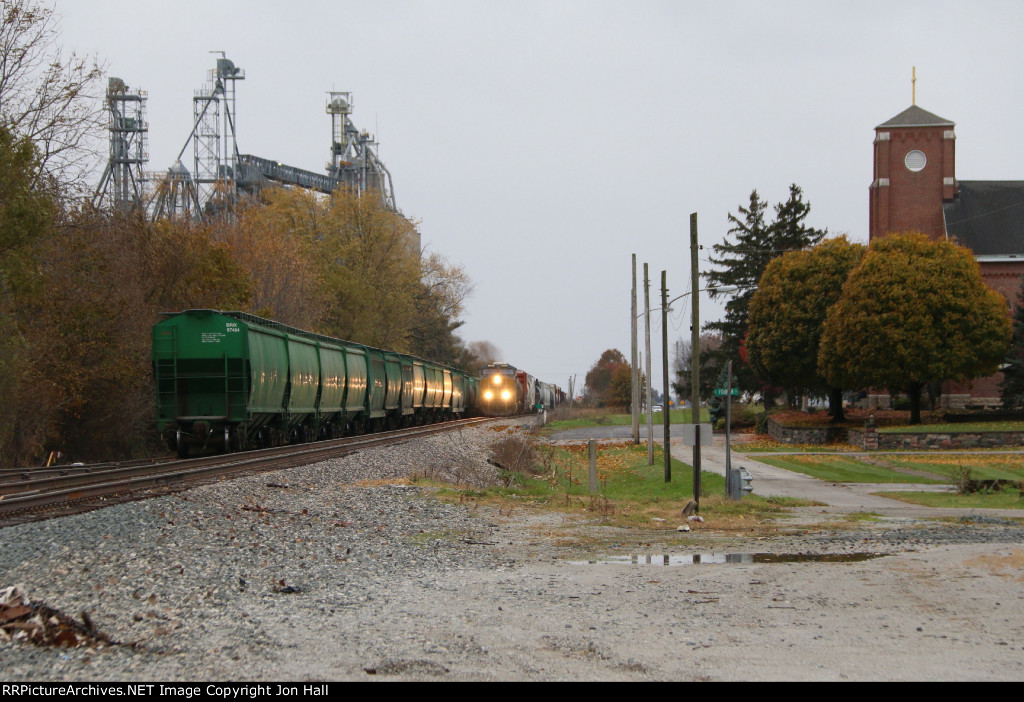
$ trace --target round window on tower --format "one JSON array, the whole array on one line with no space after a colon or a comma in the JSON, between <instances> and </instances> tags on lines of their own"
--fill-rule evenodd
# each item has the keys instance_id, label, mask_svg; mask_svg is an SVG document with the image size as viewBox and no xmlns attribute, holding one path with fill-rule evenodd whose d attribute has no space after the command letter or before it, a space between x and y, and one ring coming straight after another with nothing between
<instances>
[{"instance_id":1,"label":"round window on tower","mask_svg":"<svg viewBox=\"0 0 1024 702\"><path fill-rule=\"evenodd\" d=\"M919 172L926 166L927 160L926 156L921 150L913 150L908 152L905 158L905 164L908 169L913 172Z\"/></svg>"}]
</instances>

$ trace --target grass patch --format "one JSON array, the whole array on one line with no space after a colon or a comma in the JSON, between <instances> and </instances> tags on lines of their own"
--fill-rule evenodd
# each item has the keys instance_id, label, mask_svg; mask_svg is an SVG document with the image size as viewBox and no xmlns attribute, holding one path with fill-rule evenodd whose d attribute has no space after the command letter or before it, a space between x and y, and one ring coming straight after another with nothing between
<instances>
[{"instance_id":1,"label":"grass patch","mask_svg":"<svg viewBox=\"0 0 1024 702\"><path fill-rule=\"evenodd\" d=\"M630 414L608 409L582 408L560 408L548 413L548 421L544 428L546 433L571 429L601 426L630 426L632 421ZM669 417L670 423L675 424L692 422L692 415L689 409L682 410L670 410ZM654 412L653 421L655 425L661 425L664 421L662 412ZM701 421L708 421L709 417L707 410L701 409ZM640 413L640 422L642 426L646 425L647 419L646 413Z\"/></svg>"},{"instance_id":2,"label":"grass patch","mask_svg":"<svg viewBox=\"0 0 1024 702\"><path fill-rule=\"evenodd\" d=\"M797 455L793 456L766 456L758 458L761 462L778 467L808 475L812 477L833 482L900 483L941 483L946 481L895 471L890 468L843 456Z\"/></svg>"},{"instance_id":3,"label":"grass patch","mask_svg":"<svg viewBox=\"0 0 1024 702\"><path fill-rule=\"evenodd\" d=\"M937 508L998 509L1024 509L1024 497L1020 497L1018 489L997 491L989 493L973 493L964 495L953 492L947 493L889 492L877 493L882 496L914 504Z\"/></svg>"},{"instance_id":4,"label":"grass patch","mask_svg":"<svg viewBox=\"0 0 1024 702\"><path fill-rule=\"evenodd\" d=\"M1024 466L1020 465L1016 456L975 454L971 455L945 455L902 457L888 455L875 459L880 465L840 456L767 456L759 458L762 462L809 475L818 479L840 482L911 483L955 485L967 478L977 482L997 480L1024 481ZM927 493L907 491L877 493L882 496L930 507L959 508L1024 509L1024 498L1020 487L1003 485L1002 489L989 489L976 492ZM915 475L904 471L916 471L942 477L938 479L922 475Z\"/></svg>"},{"instance_id":5,"label":"grass patch","mask_svg":"<svg viewBox=\"0 0 1024 702\"><path fill-rule=\"evenodd\" d=\"M969 470L972 478L979 480L1024 480L1024 468L1021 464L1019 456L1009 455L961 454L959 455L936 455L899 457L887 456L886 461L891 464L906 469L927 471L947 477L950 483L957 479L959 470Z\"/></svg>"},{"instance_id":6,"label":"grass patch","mask_svg":"<svg viewBox=\"0 0 1024 702\"><path fill-rule=\"evenodd\" d=\"M654 465L648 466L646 447L625 442L600 445L597 459L599 494L594 496L589 494L589 461L586 444L562 446L535 446L536 463L528 469L508 472L502 476L503 485L483 490L444 490L450 498L494 506L503 512L518 508L553 509L579 515L612 526L673 531L685 521L680 510L693 496L692 466L673 458L670 482L665 483L663 457L660 446L656 448ZM747 531L794 507L815 504L804 500L748 496L738 503L724 497L724 476L704 471L701 478L701 514L716 531L737 529Z\"/></svg>"},{"instance_id":7,"label":"grass patch","mask_svg":"<svg viewBox=\"0 0 1024 702\"><path fill-rule=\"evenodd\" d=\"M846 443L824 444L813 444L781 443L772 439L767 434L762 434L751 440L732 443L732 449L737 452L744 453L800 452L827 453L840 453L861 451L856 447Z\"/></svg>"}]
</instances>

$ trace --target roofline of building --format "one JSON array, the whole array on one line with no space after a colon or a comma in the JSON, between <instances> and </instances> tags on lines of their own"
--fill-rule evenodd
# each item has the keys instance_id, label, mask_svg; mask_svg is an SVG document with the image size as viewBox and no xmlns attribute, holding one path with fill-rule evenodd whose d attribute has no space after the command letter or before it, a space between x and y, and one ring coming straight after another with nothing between
<instances>
[{"instance_id":1,"label":"roofline of building","mask_svg":"<svg viewBox=\"0 0 1024 702\"><path fill-rule=\"evenodd\" d=\"M992 263L1013 262L1017 263L1024 262L1024 254L989 254L987 255L976 255L975 258L979 263Z\"/></svg>"},{"instance_id":2,"label":"roofline of building","mask_svg":"<svg viewBox=\"0 0 1024 702\"><path fill-rule=\"evenodd\" d=\"M933 127L948 127L955 126L955 123L946 121L948 122L912 124L903 124L895 125L883 123L875 127L875 131L884 130L910 128Z\"/></svg>"}]
</instances>

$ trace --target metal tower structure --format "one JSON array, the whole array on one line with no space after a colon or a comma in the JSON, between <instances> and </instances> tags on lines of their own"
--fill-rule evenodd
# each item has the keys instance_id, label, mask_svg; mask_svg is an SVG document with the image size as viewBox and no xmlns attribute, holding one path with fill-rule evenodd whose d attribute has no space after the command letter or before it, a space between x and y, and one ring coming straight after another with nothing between
<instances>
[{"instance_id":1,"label":"metal tower structure","mask_svg":"<svg viewBox=\"0 0 1024 702\"><path fill-rule=\"evenodd\" d=\"M99 208L105 201L117 209L125 210L142 207L146 177L142 168L148 159L146 108L147 94L144 90L131 91L121 78L109 77L106 99L108 114L109 150L108 162L93 197L93 204Z\"/></svg>"},{"instance_id":2,"label":"metal tower structure","mask_svg":"<svg viewBox=\"0 0 1024 702\"><path fill-rule=\"evenodd\" d=\"M387 209L397 212L391 175L377 154L377 143L369 132L358 130L351 121L351 97L349 92L330 92L326 110L332 120L331 160L327 165L327 175L298 169L276 161L239 153L237 143L236 82L245 78L244 72L220 52L211 52L220 54L204 88L196 91L193 100L193 127L174 164L166 173L150 176L156 185L152 216L202 218L217 212L232 202L242 193L253 193L275 182L330 194L342 183L360 195L373 193ZM182 159L191 144L194 159L192 172L183 164Z\"/></svg>"},{"instance_id":3,"label":"metal tower structure","mask_svg":"<svg viewBox=\"0 0 1024 702\"><path fill-rule=\"evenodd\" d=\"M377 154L377 142L369 132L358 130L351 121L352 102L350 93L331 91L325 110L331 116L332 132L331 160L327 165L328 174L338 182L354 189L360 196L369 190L376 190L386 208L397 212L391 175Z\"/></svg>"},{"instance_id":4,"label":"metal tower structure","mask_svg":"<svg viewBox=\"0 0 1024 702\"><path fill-rule=\"evenodd\" d=\"M198 189L188 170L179 159L166 173L154 178L157 184L155 192L152 215L154 220L162 217L188 219L199 219L202 213L200 205Z\"/></svg>"},{"instance_id":5,"label":"metal tower structure","mask_svg":"<svg viewBox=\"0 0 1024 702\"><path fill-rule=\"evenodd\" d=\"M193 127L174 164L160 182L154 215L202 217L217 209L220 202L233 200L237 192L236 177L238 154L236 132L236 82L245 78L244 71L226 58L223 51L216 51L220 56L216 62L216 68L209 70L206 86L195 91L193 99ZM190 174L181 160L191 144L193 149L193 170Z\"/></svg>"},{"instance_id":6,"label":"metal tower structure","mask_svg":"<svg viewBox=\"0 0 1024 702\"><path fill-rule=\"evenodd\" d=\"M194 157L194 179L200 194L200 200L205 208L217 197L233 198L236 191L235 184L238 152L236 134L236 82L245 78L245 72L224 56L224 52L213 52L222 54L216 63L216 68L209 72L207 86L197 91L193 99L193 110L195 121L193 133Z\"/></svg>"}]
</instances>

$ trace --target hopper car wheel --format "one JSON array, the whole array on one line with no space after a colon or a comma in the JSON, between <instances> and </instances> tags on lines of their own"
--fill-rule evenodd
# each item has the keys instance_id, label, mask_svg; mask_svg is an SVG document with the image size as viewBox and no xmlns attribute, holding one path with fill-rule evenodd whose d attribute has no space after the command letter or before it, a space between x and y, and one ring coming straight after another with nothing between
<instances>
[{"instance_id":1,"label":"hopper car wheel","mask_svg":"<svg viewBox=\"0 0 1024 702\"><path fill-rule=\"evenodd\" d=\"M176 434L176 450L179 457L183 459L188 458L189 452L189 448L188 444L185 440L183 434L179 428Z\"/></svg>"},{"instance_id":2,"label":"hopper car wheel","mask_svg":"<svg viewBox=\"0 0 1024 702\"><path fill-rule=\"evenodd\" d=\"M242 426L238 425L233 429L231 447L232 452L239 452L244 450L246 441L245 438L245 432Z\"/></svg>"}]
</instances>

